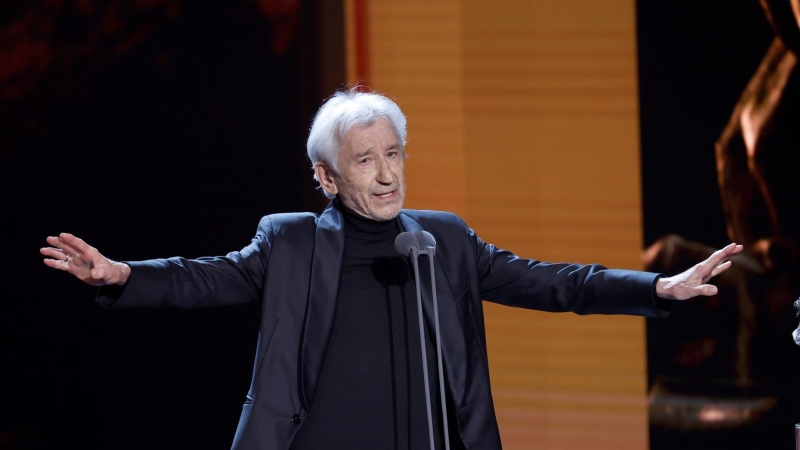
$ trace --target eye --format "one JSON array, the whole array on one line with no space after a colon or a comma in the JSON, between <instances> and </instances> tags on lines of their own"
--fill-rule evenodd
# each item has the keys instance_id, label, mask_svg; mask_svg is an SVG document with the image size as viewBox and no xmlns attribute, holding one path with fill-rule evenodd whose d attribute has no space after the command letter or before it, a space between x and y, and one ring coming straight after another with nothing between
<instances>
[{"instance_id":1,"label":"eye","mask_svg":"<svg viewBox=\"0 0 800 450\"><path fill-rule=\"evenodd\" d=\"M387 156L390 158L393 158L399 155L399 152L395 150L391 150L393 151L388 152Z\"/></svg>"},{"instance_id":2,"label":"eye","mask_svg":"<svg viewBox=\"0 0 800 450\"><path fill-rule=\"evenodd\" d=\"M370 162L370 158L368 157L366 158L364 158L359 161L359 164L363 164L362 165L366 164Z\"/></svg>"}]
</instances>

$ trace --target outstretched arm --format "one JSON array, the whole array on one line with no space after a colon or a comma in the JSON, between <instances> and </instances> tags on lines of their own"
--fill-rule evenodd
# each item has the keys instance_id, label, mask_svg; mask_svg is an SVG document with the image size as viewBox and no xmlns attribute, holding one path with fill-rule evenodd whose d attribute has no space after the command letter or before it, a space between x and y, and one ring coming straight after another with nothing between
<instances>
[{"instance_id":1,"label":"outstretched arm","mask_svg":"<svg viewBox=\"0 0 800 450\"><path fill-rule=\"evenodd\" d=\"M271 220L267 216L261 220L255 237L242 250L229 253L225 256L190 259L179 257L120 263L107 258L80 239L65 232L56 237L48 237L47 242L52 246L39 251L48 258L44 261L47 266L70 273L81 281L94 286L109 286L99 291L98 302L102 307L165 307L193 308L247 303L260 297L270 252ZM115 285L124 286L124 289L108 289Z\"/></svg>"},{"instance_id":2,"label":"outstretched arm","mask_svg":"<svg viewBox=\"0 0 800 450\"><path fill-rule=\"evenodd\" d=\"M79 238L69 233L62 233L57 237L53 236L47 237L47 243L52 246L40 249L40 253L47 257L44 261L45 265L60 270L68 272L80 280L93 286L118 285L125 285L132 269L126 264L114 261L105 257L98 251Z\"/></svg>"},{"instance_id":3,"label":"outstretched arm","mask_svg":"<svg viewBox=\"0 0 800 450\"><path fill-rule=\"evenodd\" d=\"M660 278L656 283L656 294L661 298L673 300L684 300L698 296L709 296L716 295L718 291L717 287L707 283L710 279L726 270L731 266L731 261L726 259L742 251L743 246L732 243L727 246L715 252L706 260L696 265L684 272L674 276Z\"/></svg>"}]
</instances>

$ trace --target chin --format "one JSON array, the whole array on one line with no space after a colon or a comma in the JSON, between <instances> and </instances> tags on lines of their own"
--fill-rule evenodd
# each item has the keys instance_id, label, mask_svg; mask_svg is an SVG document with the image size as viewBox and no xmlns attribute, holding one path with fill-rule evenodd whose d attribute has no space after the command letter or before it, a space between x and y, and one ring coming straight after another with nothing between
<instances>
[{"instance_id":1,"label":"chin","mask_svg":"<svg viewBox=\"0 0 800 450\"><path fill-rule=\"evenodd\" d=\"M384 211L386 212L377 213L373 213L371 214L372 218L378 221L387 221L392 220L398 216L399 214L399 209L397 210L392 212Z\"/></svg>"},{"instance_id":2,"label":"chin","mask_svg":"<svg viewBox=\"0 0 800 450\"><path fill-rule=\"evenodd\" d=\"M379 210L374 209L370 211L370 216L374 219L380 221L385 221L392 220L398 216L400 212L401 208L399 207L394 207L390 208L383 208Z\"/></svg>"}]
</instances>

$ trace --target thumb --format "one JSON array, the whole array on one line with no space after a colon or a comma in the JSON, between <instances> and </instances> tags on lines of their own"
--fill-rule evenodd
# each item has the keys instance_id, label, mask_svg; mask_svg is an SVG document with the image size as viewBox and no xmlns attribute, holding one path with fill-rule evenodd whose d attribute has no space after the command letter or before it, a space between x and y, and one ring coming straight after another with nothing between
<instances>
[{"instance_id":1,"label":"thumb","mask_svg":"<svg viewBox=\"0 0 800 450\"><path fill-rule=\"evenodd\" d=\"M101 280L105 278L105 270L101 268L95 268L91 270L90 274L93 279L97 280Z\"/></svg>"},{"instance_id":2,"label":"thumb","mask_svg":"<svg viewBox=\"0 0 800 450\"><path fill-rule=\"evenodd\" d=\"M713 285L705 284L696 287L693 289L696 295L703 296L712 296L718 294L718 288Z\"/></svg>"}]
</instances>

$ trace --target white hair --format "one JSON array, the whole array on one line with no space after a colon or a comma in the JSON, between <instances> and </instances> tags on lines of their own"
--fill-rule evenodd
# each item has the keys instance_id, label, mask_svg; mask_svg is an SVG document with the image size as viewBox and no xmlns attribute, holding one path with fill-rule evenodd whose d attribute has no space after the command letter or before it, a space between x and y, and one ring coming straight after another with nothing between
<instances>
[{"instance_id":1,"label":"white hair","mask_svg":"<svg viewBox=\"0 0 800 450\"><path fill-rule=\"evenodd\" d=\"M313 171L318 162L322 161L328 165L334 172L338 172L337 160L340 149L346 134L352 129L358 127L368 127L381 118L388 120L395 132L400 143L401 154L405 156L404 148L406 144L407 133L406 126L406 118L396 103L385 96L374 92L358 92L361 87L357 86L349 90L337 92L322 105L315 116L309 134L307 145L307 154L311 162ZM325 196L334 197L323 189ZM314 179L319 182L315 172Z\"/></svg>"}]
</instances>

